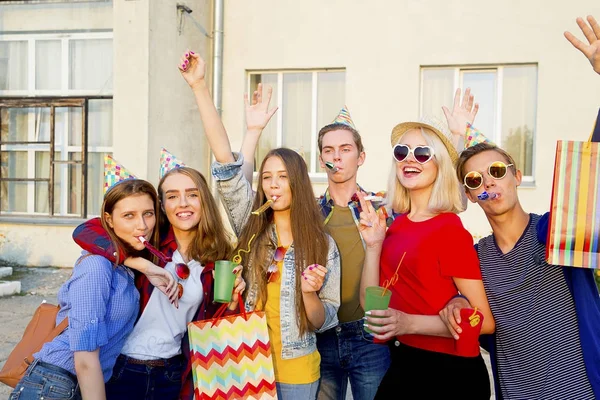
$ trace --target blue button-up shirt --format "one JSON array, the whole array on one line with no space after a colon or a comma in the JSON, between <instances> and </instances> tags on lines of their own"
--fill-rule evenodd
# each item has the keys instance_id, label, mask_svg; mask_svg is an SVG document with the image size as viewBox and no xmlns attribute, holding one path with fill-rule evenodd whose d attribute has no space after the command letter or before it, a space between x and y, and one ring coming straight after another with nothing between
<instances>
[{"instance_id":1,"label":"blue button-up shirt","mask_svg":"<svg viewBox=\"0 0 600 400\"><path fill-rule=\"evenodd\" d=\"M76 374L74 363L74 352L79 351L91 352L99 349L99 358L105 382L111 377L113 367L126 338L133 328L139 309L139 293L135 287L133 274L124 266L115 266L105 258L83 252L84 256L79 259L74 268L71 278L61 286L58 295L60 309L56 319L57 326L65 317L69 318L68 328L51 342L45 344L39 353L34 354L34 358L54 365Z\"/></svg>"}]
</instances>

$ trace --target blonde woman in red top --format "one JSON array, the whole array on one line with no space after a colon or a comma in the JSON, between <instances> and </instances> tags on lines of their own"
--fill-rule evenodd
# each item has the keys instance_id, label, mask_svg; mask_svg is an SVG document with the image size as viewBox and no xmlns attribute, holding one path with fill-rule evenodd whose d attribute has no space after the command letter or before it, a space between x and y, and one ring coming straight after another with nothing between
<instances>
[{"instance_id":1,"label":"blonde woman in red top","mask_svg":"<svg viewBox=\"0 0 600 400\"><path fill-rule=\"evenodd\" d=\"M367 312L366 324L375 334L375 338L389 342L391 351L391 365L379 388L376 398L396 398L404 391L418 393L421 398L448 396L489 399L490 391L489 377L475 337L468 343L466 337L454 338L438 314L452 298L460 293L467 297L482 319L481 334L494 332L495 323L487 301L472 237L463 226L457 214L464 210L460 187L452 166L458 155L449 137L430 124L409 122L395 126L391 136L394 161L392 166L388 196L388 204L398 216L387 231L384 217L375 212L371 204L360 194L362 210L360 231L367 245L361 284L361 303L364 307L365 287L390 284L391 298L388 310Z\"/></svg>"}]
</instances>

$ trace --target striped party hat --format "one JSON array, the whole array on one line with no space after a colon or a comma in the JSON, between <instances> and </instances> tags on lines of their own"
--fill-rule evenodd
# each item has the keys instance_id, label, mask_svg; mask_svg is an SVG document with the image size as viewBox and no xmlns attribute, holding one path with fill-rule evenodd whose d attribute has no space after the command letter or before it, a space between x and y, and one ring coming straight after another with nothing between
<instances>
[{"instance_id":1,"label":"striped party hat","mask_svg":"<svg viewBox=\"0 0 600 400\"><path fill-rule=\"evenodd\" d=\"M165 174L174 169L185 166L185 164L180 160L164 148L161 149L160 162L159 179L161 179Z\"/></svg>"},{"instance_id":2,"label":"striped party hat","mask_svg":"<svg viewBox=\"0 0 600 400\"><path fill-rule=\"evenodd\" d=\"M336 118L335 118L331 124L341 124L346 125L350 127L355 130L356 130L356 128L351 117L349 112L346 106L344 106L340 111Z\"/></svg>"},{"instance_id":3,"label":"striped party hat","mask_svg":"<svg viewBox=\"0 0 600 400\"><path fill-rule=\"evenodd\" d=\"M104 195L113 187L117 184L125 180L130 179L136 179L136 177L128 170L119 163L110 155L105 155L104 162Z\"/></svg>"},{"instance_id":4,"label":"striped party hat","mask_svg":"<svg viewBox=\"0 0 600 400\"><path fill-rule=\"evenodd\" d=\"M467 124L467 130L465 136L465 149L473 146L480 143L488 143L494 145L494 143L490 140L478 130L471 125L472 124Z\"/></svg>"}]
</instances>

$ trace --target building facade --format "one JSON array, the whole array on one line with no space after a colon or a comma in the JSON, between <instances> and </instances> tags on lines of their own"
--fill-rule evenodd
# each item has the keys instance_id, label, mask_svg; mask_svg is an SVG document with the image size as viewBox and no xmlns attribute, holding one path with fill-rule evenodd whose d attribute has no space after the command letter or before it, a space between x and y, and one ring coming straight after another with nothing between
<instances>
[{"instance_id":1,"label":"building facade","mask_svg":"<svg viewBox=\"0 0 600 400\"><path fill-rule=\"evenodd\" d=\"M355 1L225 0L124 0L68 1L0 1L0 123L1 127L0 232L7 237L0 244L0 257L29 265L71 266L79 251L70 238L73 228L84 219L98 214L101 201L102 156L109 153L139 176L157 184L159 151L162 146L207 175L211 157L192 95L176 68L180 56L188 47L205 57L211 74L217 65L213 88L235 149L241 144L244 128L243 94L253 91L258 83L274 87L272 104L280 108L263 134L257 154L257 163L271 147L290 146L305 156L317 196L326 188L326 176L319 166L316 139L319 128L332 120L343 105L347 105L366 146L366 161L359 171L359 181L367 190L385 190L392 161L389 137L394 124L430 115L443 120L441 106L451 107L455 89L470 87L481 108L474 125L514 156L525 178L519 193L526 211L541 213L549 209L556 139L586 140L600 106L600 81L583 56L564 39L562 31L569 30L582 38L574 18L590 14L600 17L600 7L592 0L580 0L564 3L532 2L420 1L416 0L368 2ZM460 216L474 237L490 234L489 225L479 207L472 205ZM223 52L215 43L223 35Z\"/></svg>"}]
</instances>

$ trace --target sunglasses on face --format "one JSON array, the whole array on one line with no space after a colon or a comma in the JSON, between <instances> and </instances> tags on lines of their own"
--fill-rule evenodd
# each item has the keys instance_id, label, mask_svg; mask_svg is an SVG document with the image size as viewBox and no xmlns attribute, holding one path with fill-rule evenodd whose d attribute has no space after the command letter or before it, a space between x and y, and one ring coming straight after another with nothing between
<instances>
[{"instance_id":1,"label":"sunglasses on face","mask_svg":"<svg viewBox=\"0 0 600 400\"><path fill-rule=\"evenodd\" d=\"M272 262L267 271L267 283L276 281L279 272L278 263L283 261L285 255L288 249L282 246L279 246L275 251Z\"/></svg>"},{"instance_id":2,"label":"sunglasses on face","mask_svg":"<svg viewBox=\"0 0 600 400\"><path fill-rule=\"evenodd\" d=\"M425 164L432 159L434 155L434 151L432 147L428 146L417 146L413 149L403 144L396 144L393 149L393 155L396 161L399 162L405 161L411 153L416 161L421 164Z\"/></svg>"},{"instance_id":3,"label":"sunglasses on face","mask_svg":"<svg viewBox=\"0 0 600 400\"><path fill-rule=\"evenodd\" d=\"M190 273L189 267L184 263L177 263L175 266L175 270L178 280L178 284L177 284L179 289L178 298L181 298L183 294L184 289L182 283L181 285L181 280L185 280L189 277Z\"/></svg>"},{"instance_id":4,"label":"sunglasses on face","mask_svg":"<svg viewBox=\"0 0 600 400\"><path fill-rule=\"evenodd\" d=\"M497 180L504 178L506 176L508 168L514 166L514 164L508 164L508 165L501 161L497 161L490 164L487 170L489 176ZM470 171L465 175L464 180L464 184L468 189L475 190L482 186L483 182L483 177L481 173L477 171Z\"/></svg>"}]
</instances>

